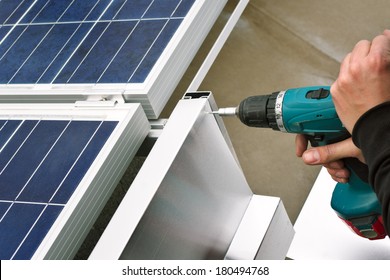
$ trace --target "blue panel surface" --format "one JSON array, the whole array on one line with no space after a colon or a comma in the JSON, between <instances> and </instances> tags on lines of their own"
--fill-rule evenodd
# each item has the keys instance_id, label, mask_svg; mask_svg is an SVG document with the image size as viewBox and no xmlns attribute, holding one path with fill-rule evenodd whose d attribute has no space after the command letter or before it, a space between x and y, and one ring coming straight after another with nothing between
<instances>
[{"instance_id":1,"label":"blue panel surface","mask_svg":"<svg viewBox=\"0 0 390 280\"><path fill-rule=\"evenodd\" d=\"M143 83L196 0L39 0L0 0L0 84L62 84L70 83L74 84L119 83Z\"/></svg>"},{"instance_id":2,"label":"blue panel surface","mask_svg":"<svg viewBox=\"0 0 390 280\"><path fill-rule=\"evenodd\" d=\"M117 121L86 121L56 120L0 120L0 259L30 259L57 218L106 142L117 125Z\"/></svg>"},{"instance_id":3,"label":"blue panel surface","mask_svg":"<svg viewBox=\"0 0 390 280\"><path fill-rule=\"evenodd\" d=\"M20 125L21 121L13 121L11 122L3 120L0 120L0 151L2 150L6 143L10 138L18 126Z\"/></svg>"},{"instance_id":4,"label":"blue panel surface","mask_svg":"<svg viewBox=\"0 0 390 280\"><path fill-rule=\"evenodd\" d=\"M127 81L131 78L133 73L136 71L138 66L142 61L145 55L146 55L145 50L149 50L160 31L165 26L166 20L156 20L154 21L141 21L126 42L121 50L117 55L101 78L101 82L106 83L119 83L122 81ZM129 61L126 64L122 61ZM127 51L132 50L134 51Z\"/></svg>"},{"instance_id":5,"label":"blue panel surface","mask_svg":"<svg viewBox=\"0 0 390 280\"><path fill-rule=\"evenodd\" d=\"M32 259L33 255L36 250L38 244L40 244L43 238L48 232L63 208L63 206L59 205L47 205L40 214L40 216L36 218L36 224L31 228L30 232L26 235L21 247L15 252L13 259L21 260Z\"/></svg>"},{"instance_id":6,"label":"blue panel surface","mask_svg":"<svg viewBox=\"0 0 390 280\"><path fill-rule=\"evenodd\" d=\"M0 259L11 259L19 246L23 241L43 210L45 205L29 204L19 203L21 204L14 204L2 218L0 225Z\"/></svg>"},{"instance_id":7,"label":"blue panel surface","mask_svg":"<svg viewBox=\"0 0 390 280\"><path fill-rule=\"evenodd\" d=\"M20 18L26 13L29 7L33 4L34 0L14 1L16 0L2 0L0 4L0 23L1 25L6 24L13 24L17 23Z\"/></svg>"}]
</instances>

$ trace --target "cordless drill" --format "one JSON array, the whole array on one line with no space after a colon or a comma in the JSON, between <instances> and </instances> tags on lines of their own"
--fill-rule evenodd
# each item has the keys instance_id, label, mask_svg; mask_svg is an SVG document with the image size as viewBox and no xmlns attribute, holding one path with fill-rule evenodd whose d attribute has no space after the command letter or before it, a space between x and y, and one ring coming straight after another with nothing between
<instances>
[{"instance_id":1,"label":"cordless drill","mask_svg":"<svg viewBox=\"0 0 390 280\"><path fill-rule=\"evenodd\" d=\"M304 134L313 147L326 145L341 141L350 137L350 135L341 122L337 115L331 96L329 87L303 87L273 93L269 95L261 95L248 97L241 102L238 107L230 108L222 108L211 113L223 116L236 115L246 126L269 128L279 131L297 134ZM333 192L331 200L331 206L339 217L358 235L372 240L381 239L386 236L381 213L381 206L372 188L368 183L368 170L366 165L354 158L348 158L344 160L351 174L348 183L337 183Z\"/></svg>"}]
</instances>

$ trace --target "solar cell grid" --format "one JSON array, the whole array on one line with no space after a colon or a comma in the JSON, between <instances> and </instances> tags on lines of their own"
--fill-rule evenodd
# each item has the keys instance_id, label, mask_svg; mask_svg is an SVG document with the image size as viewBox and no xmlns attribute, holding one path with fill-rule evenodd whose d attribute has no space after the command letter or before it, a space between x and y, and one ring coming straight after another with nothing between
<instances>
[{"instance_id":1,"label":"solar cell grid","mask_svg":"<svg viewBox=\"0 0 390 280\"><path fill-rule=\"evenodd\" d=\"M62 84L73 83L77 84L116 83L143 83L193 4L196 0L92 0L88 1L78 0L26 0L22 1L2 0L0 4L0 84Z\"/></svg>"},{"instance_id":2,"label":"solar cell grid","mask_svg":"<svg viewBox=\"0 0 390 280\"><path fill-rule=\"evenodd\" d=\"M27 120L20 120L0 120L0 249L0 259L30 259L77 187L116 126L118 121Z\"/></svg>"}]
</instances>

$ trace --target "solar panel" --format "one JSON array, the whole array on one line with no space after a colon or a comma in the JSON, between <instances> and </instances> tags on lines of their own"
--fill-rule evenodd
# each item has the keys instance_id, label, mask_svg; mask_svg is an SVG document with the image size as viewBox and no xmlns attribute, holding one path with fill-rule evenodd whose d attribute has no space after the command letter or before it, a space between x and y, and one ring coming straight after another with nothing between
<instances>
[{"instance_id":1,"label":"solar panel","mask_svg":"<svg viewBox=\"0 0 390 280\"><path fill-rule=\"evenodd\" d=\"M12 136L3 148L0 166L0 203L9 206L2 218L0 225L1 238L0 239L0 259L19 258L31 258L33 253L54 221L70 197L91 164L117 124L117 122L77 121L63 121L13 120L8 122L13 127L13 122L20 123L15 131L11 130Z\"/></svg>"},{"instance_id":2,"label":"solar panel","mask_svg":"<svg viewBox=\"0 0 390 280\"><path fill-rule=\"evenodd\" d=\"M147 121L139 105L127 106L125 115L132 115L135 119L127 117L126 122L117 117L111 119L107 118L107 113L100 112L100 115L79 117L80 112L63 112L60 116L52 111L44 115L37 113L33 115L20 115L8 108L8 114L1 113L0 118L0 246L0 259L31 259L55 223L56 223L64 209L69 209L74 204L82 208L72 195L82 190L86 175L96 163L97 156L105 151L107 142L118 129L120 123L133 122L133 129L127 137L131 139L130 150L136 151L149 129ZM93 203L97 204L101 199L97 198ZM110 176L117 172L111 170ZM109 188L105 183L103 188ZM112 163L105 163L110 165L110 170ZM91 208L96 210L96 206Z\"/></svg>"},{"instance_id":3,"label":"solar panel","mask_svg":"<svg viewBox=\"0 0 390 280\"><path fill-rule=\"evenodd\" d=\"M0 0L0 165L0 248L8 248L0 253L0 258L71 258L85 236L108 196L150 129L147 118L157 118L222 9L227 0L211 1L197 0ZM101 110L89 108L85 114L78 106L83 102L98 102L109 99L110 106L102 106ZM16 228L18 233L10 232ZM121 104L125 102L136 104Z\"/></svg>"},{"instance_id":4,"label":"solar panel","mask_svg":"<svg viewBox=\"0 0 390 280\"><path fill-rule=\"evenodd\" d=\"M126 101L142 103L148 115L153 118L157 117L215 20L226 1L182 0L9 0L0 0L0 84L6 85L2 94L6 94L11 89L23 87L37 87L41 89L40 85L50 85L50 89L63 87L70 84L74 90L89 88L88 94L94 94L93 90L106 90L121 89ZM45 93L48 99L56 98L51 91ZM39 93L29 92L33 95Z\"/></svg>"},{"instance_id":5,"label":"solar panel","mask_svg":"<svg viewBox=\"0 0 390 280\"><path fill-rule=\"evenodd\" d=\"M2 30L0 57L1 62L0 75L0 83L6 84L31 83L142 83L178 27L194 1L164 0L150 1L123 1L74 1L70 0L52 1L47 0L29 1L2 1L0 3Z\"/></svg>"}]
</instances>

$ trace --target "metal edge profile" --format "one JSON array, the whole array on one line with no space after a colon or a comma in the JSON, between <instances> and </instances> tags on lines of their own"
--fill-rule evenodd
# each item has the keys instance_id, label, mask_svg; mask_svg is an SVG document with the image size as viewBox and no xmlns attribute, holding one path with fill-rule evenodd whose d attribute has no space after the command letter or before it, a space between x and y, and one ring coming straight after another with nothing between
<instances>
[{"instance_id":1,"label":"metal edge profile","mask_svg":"<svg viewBox=\"0 0 390 280\"><path fill-rule=\"evenodd\" d=\"M225 257L228 260L280 260L285 259L294 235L294 230L283 204L280 198L260 195L253 195L250 203Z\"/></svg>"},{"instance_id":2,"label":"metal edge profile","mask_svg":"<svg viewBox=\"0 0 390 280\"><path fill-rule=\"evenodd\" d=\"M122 100L122 90L115 89L103 90L98 90L76 89L65 85L64 88L56 89L49 88L45 85L37 85L34 87L28 87L17 85L8 85L4 86L0 85L0 102L4 104L11 103L58 103L62 104L65 103L72 103L78 101L95 101L103 99L116 100Z\"/></svg>"},{"instance_id":3,"label":"metal edge profile","mask_svg":"<svg viewBox=\"0 0 390 280\"><path fill-rule=\"evenodd\" d=\"M89 257L89 259L117 260L121 257L122 252L129 240L150 202L154 196L158 188L168 169L186 138L192 126L196 121L198 114L188 114L188 117L182 122L181 129L177 131L175 139L165 137L173 129L176 131L175 125L171 130L172 122L168 121L161 135L156 142L134 181L116 211ZM164 161L152 155L154 150L167 150L166 146L173 147L174 151L167 152L163 157ZM145 177L149 179L146 185L151 187L141 189L132 187L137 184L141 177ZM153 166L155 173L151 176L146 173L144 166ZM193 110L202 110L207 100L205 100L197 106L193 107ZM128 224L123 228L123 220Z\"/></svg>"},{"instance_id":4,"label":"metal edge profile","mask_svg":"<svg viewBox=\"0 0 390 280\"><path fill-rule=\"evenodd\" d=\"M267 231L260 248L257 253L256 258L258 260L282 260L286 259L286 256L295 234L295 231L291 222L288 216L282 200L280 200L277 208L270 224Z\"/></svg>"},{"instance_id":5,"label":"metal edge profile","mask_svg":"<svg viewBox=\"0 0 390 280\"><path fill-rule=\"evenodd\" d=\"M83 187L83 192L78 194L71 206L67 204L63 211L68 211L65 215L69 218L59 223L62 224L53 230L44 240L32 259L69 259L73 258L112 192L149 131L150 127L147 119L140 105L135 104L132 106L126 104L122 107L136 107L121 120L119 125L121 126L118 136L110 136L116 138L107 142L92 165L81 183L87 178L86 187Z\"/></svg>"},{"instance_id":6,"label":"metal edge profile","mask_svg":"<svg viewBox=\"0 0 390 280\"><path fill-rule=\"evenodd\" d=\"M212 92L208 91L190 91L185 93L182 99L189 99L204 98L208 98L209 103L212 110L219 110ZM237 163L240 167L240 163L230 138L227 130L221 117L216 115L214 115L220 130L227 144Z\"/></svg>"},{"instance_id":7,"label":"metal edge profile","mask_svg":"<svg viewBox=\"0 0 390 280\"><path fill-rule=\"evenodd\" d=\"M208 98L201 98L194 100L181 100L173 112L165 127L142 166L131 186L88 259L117 259L121 258L123 252L129 243L140 222L151 205L155 202L156 194L171 168L183 146L186 142L195 124L199 126L203 119L212 117L205 110L205 105L209 108L208 103ZM235 209L235 216L239 215L238 221L234 222L238 226L249 203L252 194L247 183L243 183L239 188L235 183L234 193L239 205L234 207L229 203L230 208ZM241 170L236 169L234 173L241 174L237 180L245 180ZM233 237L236 227L231 234L232 228L228 230ZM214 188L213 192L218 191ZM242 209L241 213L238 209Z\"/></svg>"}]
</instances>

